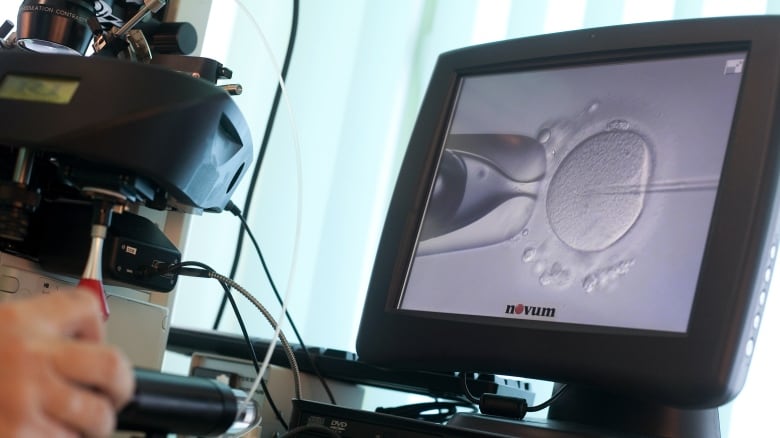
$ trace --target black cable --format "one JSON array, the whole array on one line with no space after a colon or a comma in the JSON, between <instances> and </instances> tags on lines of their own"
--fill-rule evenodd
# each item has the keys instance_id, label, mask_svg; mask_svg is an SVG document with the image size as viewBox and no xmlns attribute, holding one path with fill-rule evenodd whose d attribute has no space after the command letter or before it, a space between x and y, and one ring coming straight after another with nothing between
<instances>
[{"instance_id":1,"label":"black cable","mask_svg":"<svg viewBox=\"0 0 780 438\"><path fill-rule=\"evenodd\" d=\"M564 384L546 401L536 406L528 407L527 412L534 412L542 410L548 407L556 401L565 393L569 386Z\"/></svg>"},{"instance_id":2,"label":"black cable","mask_svg":"<svg viewBox=\"0 0 780 438\"><path fill-rule=\"evenodd\" d=\"M260 373L260 365L254 347L249 336L243 319L241 315L236 302L230 291L230 286L218 280L224 291L224 296L230 303L235 315L246 343L250 351L251 357L256 373ZM289 427L271 396L264 379L260 378L260 383L268 403L277 419L286 431ZM172 265L165 269L165 272L172 272L176 271L180 274L190 266L194 266L208 272L215 272L212 268L204 263L193 261L188 261ZM196 272L184 271L193 274L197 277L204 277Z\"/></svg>"},{"instance_id":3,"label":"black cable","mask_svg":"<svg viewBox=\"0 0 780 438\"><path fill-rule=\"evenodd\" d=\"M446 402L435 400L437 401L419 403L387 408L381 407L376 408L376 413L383 413L411 419L420 420L437 423L444 423L450 419L458 412L458 408L466 408L475 412L478 410L474 404L462 401L456 401ZM436 411L433 413L427 413L431 411Z\"/></svg>"},{"instance_id":4,"label":"black cable","mask_svg":"<svg viewBox=\"0 0 780 438\"><path fill-rule=\"evenodd\" d=\"M260 260L263 269L270 286L280 306L284 306L282 298L274 281L258 242L241 212L235 204L230 201L225 209L238 217L242 224L244 230L250 238L253 245ZM285 315L310 365L321 383L329 398L332 404L337 404L334 396L328 384L322 375L301 336L293 319L285 308Z\"/></svg>"},{"instance_id":5,"label":"black cable","mask_svg":"<svg viewBox=\"0 0 780 438\"><path fill-rule=\"evenodd\" d=\"M468 373L464 372L460 372L460 378L461 376L460 382L463 393L469 401L475 404L479 404L480 400L471 393L468 387Z\"/></svg>"},{"instance_id":6,"label":"black cable","mask_svg":"<svg viewBox=\"0 0 780 438\"><path fill-rule=\"evenodd\" d=\"M507 396L502 396L495 394L484 394L479 398L475 397L470 391L468 387L468 373L462 372L460 378L461 386L465 396L471 401L479 405L481 412L494 415L504 416L512 418L523 418L527 412L536 412L544 409L548 407L556 401L565 393L568 388L566 384L562 385L549 399L538 405L528 407L525 399Z\"/></svg>"},{"instance_id":7,"label":"black cable","mask_svg":"<svg viewBox=\"0 0 780 438\"><path fill-rule=\"evenodd\" d=\"M278 83L275 93L258 154L253 170L244 204L243 211L248 212L250 208L254 192L255 191L259 175L275 121L282 92L282 86ZM281 75L282 81L286 80L287 75L297 35L297 31L299 18L299 0L293 0L292 20L288 43L282 66ZM229 277L235 278L243 246L244 236L243 230L239 230L239 233ZM223 315L226 303L226 299L223 297L213 324L213 329L217 330Z\"/></svg>"},{"instance_id":8,"label":"black cable","mask_svg":"<svg viewBox=\"0 0 780 438\"><path fill-rule=\"evenodd\" d=\"M295 428L288 431L284 434L278 438L290 438L298 436L301 433L310 431L315 432L322 432L333 438L341 438L341 435L331 429L321 425L303 425Z\"/></svg>"}]
</instances>

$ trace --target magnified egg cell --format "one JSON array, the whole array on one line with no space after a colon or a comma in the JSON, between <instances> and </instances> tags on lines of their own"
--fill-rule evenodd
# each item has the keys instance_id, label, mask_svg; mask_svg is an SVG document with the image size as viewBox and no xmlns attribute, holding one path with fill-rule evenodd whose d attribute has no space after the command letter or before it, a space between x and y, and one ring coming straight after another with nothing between
<instances>
[{"instance_id":1,"label":"magnified egg cell","mask_svg":"<svg viewBox=\"0 0 780 438\"><path fill-rule=\"evenodd\" d=\"M558 238L573 249L590 252L603 250L611 246L627 233L637 221L643 209L651 164L650 150L647 141L639 134L630 130L612 130L596 134L579 143L562 161L555 172L548 187L546 208L551 227Z\"/></svg>"}]
</instances>

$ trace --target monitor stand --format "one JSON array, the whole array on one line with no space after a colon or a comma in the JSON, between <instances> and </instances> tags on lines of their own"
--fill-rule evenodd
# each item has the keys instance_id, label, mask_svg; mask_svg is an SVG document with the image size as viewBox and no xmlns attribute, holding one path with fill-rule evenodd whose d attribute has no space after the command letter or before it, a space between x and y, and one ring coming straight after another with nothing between
<instances>
[{"instance_id":1,"label":"monitor stand","mask_svg":"<svg viewBox=\"0 0 780 438\"><path fill-rule=\"evenodd\" d=\"M692 410L680 409L656 404L623 395L617 395L594 389L576 386L571 386L550 408L547 419L539 419L513 420L476 414L457 414L447 425L523 438L610 438L614 437L629 438L717 438L721 437L718 408Z\"/></svg>"}]
</instances>

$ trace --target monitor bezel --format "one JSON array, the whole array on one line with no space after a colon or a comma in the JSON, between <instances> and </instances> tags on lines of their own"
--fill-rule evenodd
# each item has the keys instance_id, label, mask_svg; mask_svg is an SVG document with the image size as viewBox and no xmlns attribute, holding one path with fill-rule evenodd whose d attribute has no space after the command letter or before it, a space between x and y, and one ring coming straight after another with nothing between
<instances>
[{"instance_id":1,"label":"monitor bezel","mask_svg":"<svg viewBox=\"0 0 780 438\"><path fill-rule=\"evenodd\" d=\"M493 43L448 52L439 57L414 128L390 204L370 282L357 341L357 352L362 360L387 366L429 370L486 372L590 385L652 398L671 405L687 407L716 407L733 398L743 386L750 358L748 352L758 331L754 321L761 311L761 294L768 290L767 268L771 270L770 254L776 252L776 218L778 167L778 123L780 68L780 17L754 16L644 23L559 33ZM743 78L687 332L680 334L531 321L508 324L477 324L465 318L396 310L398 298L402 290L461 76L469 75L731 51L747 50Z\"/></svg>"}]
</instances>

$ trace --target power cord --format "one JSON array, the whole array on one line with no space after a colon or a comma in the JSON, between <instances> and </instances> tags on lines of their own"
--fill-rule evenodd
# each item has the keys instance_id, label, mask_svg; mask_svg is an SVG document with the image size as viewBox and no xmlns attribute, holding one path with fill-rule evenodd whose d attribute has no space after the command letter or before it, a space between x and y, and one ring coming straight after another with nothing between
<instances>
[{"instance_id":1,"label":"power cord","mask_svg":"<svg viewBox=\"0 0 780 438\"><path fill-rule=\"evenodd\" d=\"M524 418L527 412L536 412L547 408L560 398L568 389L568 385L563 385L546 401L538 405L529 407L526 400L522 398L513 397L487 393L478 398L473 395L468 388L468 373L461 371L461 386L466 397L472 402L478 405L481 413L509 418L518 419Z\"/></svg>"},{"instance_id":2,"label":"power cord","mask_svg":"<svg viewBox=\"0 0 780 438\"><path fill-rule=\"evenodd\" d=\"M234 215L241 221L243 228L249 237L259 258L266 277L273 292L280 305L282 304L282 299L268 267L263 254L257 241L240 209L230 200L225 209ZM328 384L321 373L302 338L289 312L285 310L286 317L289 322L298 342L303 350L312 369L315 373L333 405L337 404L334 396Z\"/></svg>"}]
</instances>

